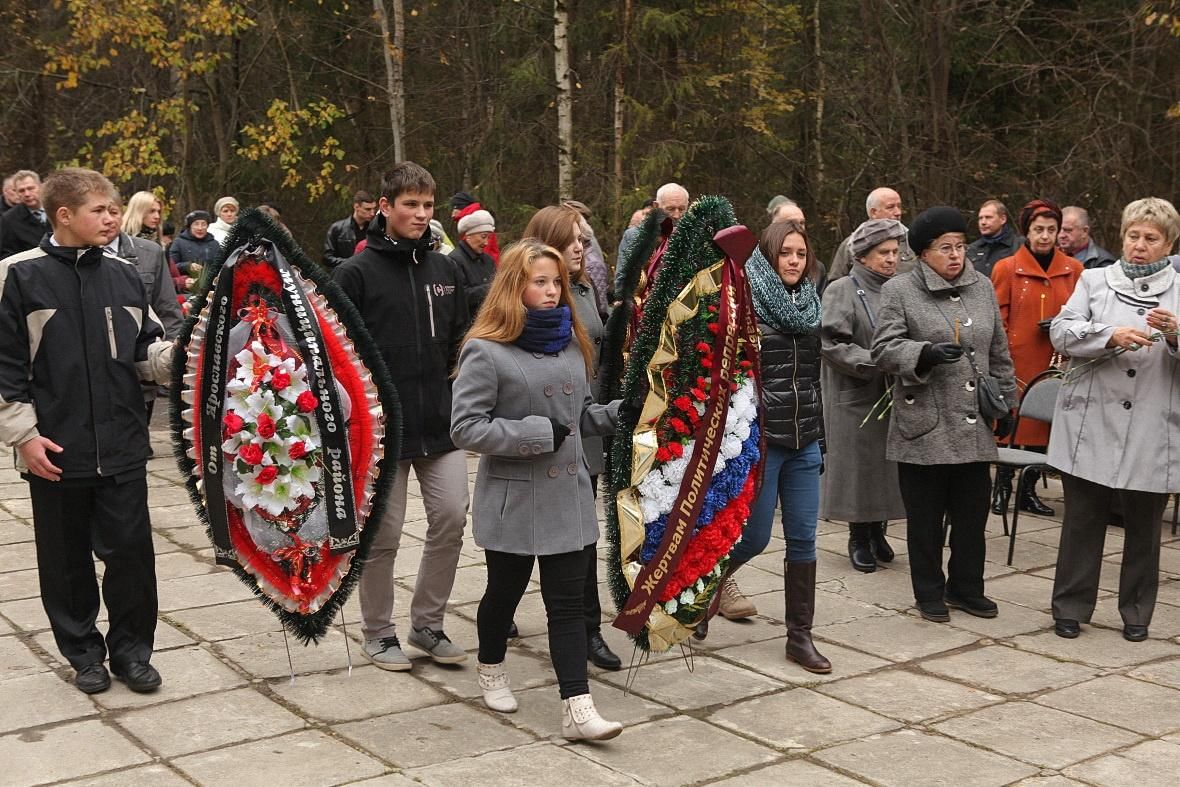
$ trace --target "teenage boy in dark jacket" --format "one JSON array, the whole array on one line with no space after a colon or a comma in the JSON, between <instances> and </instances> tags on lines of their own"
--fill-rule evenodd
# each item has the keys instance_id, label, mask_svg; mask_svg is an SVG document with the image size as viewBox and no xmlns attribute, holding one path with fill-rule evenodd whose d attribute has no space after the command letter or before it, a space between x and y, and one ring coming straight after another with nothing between
<instances>
[{"instance_id":1,"label":"teenage boy in dark jacket","mask_svg":"<svg viewBox=\"0 0 1180 787\"><path fill-rule=\"evenodd\" d=\"M95 171L71 168L56 172L43 183L43 199L53 232L36 248L0 260L0 440L17 448L18 468L30 486L41 597L59 649L76 671L75 685L86 694L105 690L111 683L104 661L109 651L111 670L136 692L154 691L162 679L151 663L157 608L154 557L147 503L146 462L150 445L139 380L168 381L173 350L147 301L144 286L134 264L106 255L102 248L117 224L110 207L117 197L111 182ZM95 625L100 603L92 553L105 563L102 592L110 616L106 641Z\"/></svg>"},{"instance_id":2,"label":"teenage boy in dark jacket","mask_svg":"<svg viewBox=\"0 0 1180 787\"><path fill-rule=\"evenodd\" d=\"M405 518L408 474L412 467L420 484L428 525L410 610L410 643L442 664L465 662L466 652L451 642L443 630L443 618L455 576L468 506L466 457L450 441L451 375L460 341L468 323L468 310L459 269L449 258L430 250L429 222L434 210L435 183L429 172L413 162L400 162L384 178L375 221L368 226L366 248L333 270L333 277L356 306L382 354L398 391L402 409L402 442L393 489L359 582L365 653L380 669L407 670L413 666L403 652L392 621L394 597L393 569Z\"/></svg>"}]
</instances>

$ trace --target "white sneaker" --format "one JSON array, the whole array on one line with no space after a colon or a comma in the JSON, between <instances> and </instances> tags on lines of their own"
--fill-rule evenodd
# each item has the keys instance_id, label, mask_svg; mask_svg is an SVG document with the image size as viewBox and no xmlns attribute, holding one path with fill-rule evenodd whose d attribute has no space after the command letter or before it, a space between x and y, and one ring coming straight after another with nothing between
<instances>
[{"instance_id":1,"label":"white sneaker","mask_svg":"<svg viewBox=\"0 0 1180 787\"><path fill-rule=\"evenodd\" d=\"M394 636L365 640L362 650L365 655L379 668L392 671L406 671L412 669L412 663L402 650L398 638Z\"/></svg>"},{"instance_id":2,"label":"white sneaker","mask_svg":"<svg viewBox=\"0 0 1180 787\"><path fill-rule=\"evenodd\" d=\"M607 721L601 718L596 709L591 695L587 693L563 700L562 737L568 740L609 740L619 735L623 727L622 723Z\"/></svg>"},{"instance_id":3,"label":"white sneaker","mask_svg":"<svg viewBox=\"0 0 1180 787\"><path fill-rule=\"evenodd\" d=\"M465 662L468 657L466 652L452 643L443 630L433 630L428 627L420 628L412 628L408 640L410 644L429 654L433 661L442 664L453 664Z\"/></svg>"},{"instance_id":4,"label":"white sneaker","mask_svg":"<svg viewBox=\"0 0 1180 787\"><path fill-rule=\"evenodd\" d=\"M485 705L491 709L499 712L510 713L515 712L518 708L518 704L510 688L508 677L502 663L490 664L477 663L478 683L482 691Z\"/></svg>"}]
</instances>

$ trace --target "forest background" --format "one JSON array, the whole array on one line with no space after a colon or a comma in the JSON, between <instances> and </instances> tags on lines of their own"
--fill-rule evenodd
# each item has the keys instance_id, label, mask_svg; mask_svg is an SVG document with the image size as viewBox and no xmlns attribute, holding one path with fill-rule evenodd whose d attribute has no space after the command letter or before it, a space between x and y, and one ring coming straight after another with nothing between
<instances>
[{"instance_id":1,"label":"forest background","mask_svg":"<svg viewBox=\"0 0 1180 787\"><path fill-rule=\"evenodd\" d=\"M495 210L501 235L514 239L537 207L571 196L591 205L604 247L611 250L630 213L664 181L679 181L695 196L715 192L731 198L740 219L759 231L768 198L781 192L802 204L823 257L864 217L864 197L876 185L889 184L901 192L909 218L929 204L949 203L971 212L985 197L999 197L1014 210L1036 195L1090 207L1100 241L1116 247L1119 212L1127 201L1150 194L1176 200L1180 153L1180 0L904 0L697 0L251 0L53 0L41 4L4 0L0 6L6 45L0 58L0 172L78 163L102 170L128 195L142 188L158 190L175 218L231 193L245 205L273 199L298 240L317 257L328 222L347 215L355 189L378 190L382 171L403 156L429 167L439 184L439 202L464 189Z\"/></svg>"}]
</instances>

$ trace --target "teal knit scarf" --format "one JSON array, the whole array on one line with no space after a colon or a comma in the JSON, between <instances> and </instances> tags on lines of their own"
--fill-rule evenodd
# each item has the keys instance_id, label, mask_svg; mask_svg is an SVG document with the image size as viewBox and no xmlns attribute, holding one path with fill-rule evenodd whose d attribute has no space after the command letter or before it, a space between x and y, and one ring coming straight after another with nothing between
<instances>
[{"instance_id":1,"label":"teal knit scarf","mask_svg":"<svg viewBox=\"0 0 1180 787\"><path fill-rule=\"evenodd\" d=\"M744 266L752 288L755 310L759 319L785 334L802 334L814 331L819 326L821 313L819 296L812 281L804 276L794 289L788 289L781 278L773 269L758 247Z\"/></svg>"},{"instance_id":2,"label":"teal knit scarf","mask_svg":"<svg viewBox=\"0 0 1180 787\"><path fill-rule=\"evenodd\" d=\"M1125 259L1120 259L1119 263L1127 277L1133 280L1140 277L1148 276L1157 272L1168 266L1171 262L1167 256L1155 262L1141 265L1131 263Z\"/></svg>"}]
</instances>

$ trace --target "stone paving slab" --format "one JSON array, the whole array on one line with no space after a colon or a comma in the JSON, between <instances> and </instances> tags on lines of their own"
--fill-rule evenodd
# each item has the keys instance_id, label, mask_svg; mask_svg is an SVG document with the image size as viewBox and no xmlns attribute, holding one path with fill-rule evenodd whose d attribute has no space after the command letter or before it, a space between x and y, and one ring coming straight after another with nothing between
<instances>
[{"instance_id":1,"label":"stone paving slab","mask_svg":"<svg viewBox=\"0 0 1180 787\"><path fill-rule=\"evenodd\" d=\"M517 690L514 685L513 690L520 706L515 713L502 715L503 720L542 739L546 738L560 741L560 724L562 716L562 704L557 685L521 690ZM590 688L596 706L602 717L624 723L628 729L635 724L673 715L677 713L676 709L625 691L618 687L594 681ZM482 704L481 700L474 701Z\"/></svg>"},{"instance_id":2,"label":"stone paving slab","mask_svg":"<svg viewBox=\"0 0 1180 787\"><path fill-rule=\"evenodd\" d=\"M919 666L929 672L992 692L1021 695L1062 687L1088 679L1098 674L1097 668L1058 660L1010 647L994 645L978 649L922 661Z\"/></svg>"},{"instance_id":3,"label":"stone paving slab","mask_svg":"<svg viewBox=\"0 0 1180 787\"><path fill-rule=\"evenodd\" d=\"M1123 751L1074 766L1066 770L1066 774L1083 780L1087 783L1104 787L1175 787L1180 769L1180 745L1161 741L1148 741Z\"/></svg>"},{"instance_id":4,"label":"stone paving slab","mask_svg":"<svg viewBox=\"0 0 1180 787\"><path fill-rule=\"evenodd\" d=\"M646 665L636 671L630 688L638 695L682 709L694 709L735 702L749 697L783 689L785 684L777 680L753 674L732 664L699 654L693 661L693 671L686 674L684 664L674 661ZM627 672L603 673L598 679L619 687L628 682Z\"/></svg>"},{"instance_id":5,"label":"stone paving slab","mask_svg":"<svg viewBox=\"0 0 1180 787\"><path fill-rule=\"evenodd\" d=\"M331 785L344 784L384 773L387 769L381 762L319 731L302 731L282 736L179 758L172 762L188 776L202 784L258 785L264 787L280 784L300 784Z\"/></svg>"},{"instance_id":6,"label":"stone paving slab","mask_svg":"<svg viewBox=\"0 0 1180 787\"><path fill-rule=\"evenodd\" d=\"M852 647L898 662L902 662L973 644L980 639L978 635L948 626L929 622L911 616L894 616L890 617L872 617L852 623L844 623L818 627L812 630L816 637ZM952 612L952 620L966 614Z\"/></svg>"},{"instance_id":7,"label":"stone paving slab","mask_svg":"<svg viewBox=\"0 0 1180 787\"><path fill-rule=\"evenodd\" d=\"M11 519L0 519L0 545L9 545L22 542L28 542L33 540L34 536L32 526L23 520Z\"/></svg>"},{"instance_id":8,"label":"stone paving slab","mask_svg":"<svg viewBox=\"0 0 1180 787\"><path fill-rule=\"evenodd\" d=\"M784 750L813 749L896 729L901 725L896 721L805 688L796 688L784 692L736 703L715 711L708 717L711 722L768 746Z\"/></svg>"},{"instance_id":9,"label":"stone paving slab","mask_svg":"<svg viewBox=\"0 0 1180 787\"><path fill-rule=\"evenodd\" d=\"M92 696L104 708L126 708L157 704L209 692L223 691L243 685L247 680L220 661L214 654L200 647L190 647L160 652L153 655L152 663L161 673L163 684L157 691L146 694L131 692L119 679L112 677L111 690Z\"/></svg>"},{"instance_id":10,"label":"stone paving slab","mask_svg":"<svg viewBox=\"0 0 1180 787\"><path fill-rule=\"evenodd\" d=\"M1112 675L1098 678L1044 695L1036 699L1038 703L1084 717L1125 728L1142 734L1156 737L1180 730L1180 691L1119 675Z\"/></svg>"},{"instance_id":11,"label":"stone paving slab","mask_svg":"<svg viewBox=\"0 0 1180 787\"><path fill-rule=\"evenodd\" d=\"M1136 668L1127 673L1129 676L1180 689L1180 658L1150 663Z\"/></svg>"},{"instance_id":12,"label":"stone paving slab","mask_svg":"<svg viewBox=\"0 0 1180 787\"><path fill-rule=\"evenodd\" d=\"M1075 639L1064 639L1056 636L1052 631L1015 637L1010 641L1020 648L1036 652L1055 658L1109 668L1132 666L1171 656L1180 656L1180 647L1174 643L1152 639L1136 643L1128 642L1122 638L1121 632L1082 625L1082 635Z\"/></svg>"},{"instance_id":13,"label":"stone paving slab","mask_svg":"<svg viewBox=\"0 0 1180 787\"><path fill-rule=\"evenodd\" d=\"M23 728L98 715L99 709L91 700L53 672L42 672L0 681L0 734L6 733Z\"/></svg>"},{"instance_id":14,"label":"stone paving slab","mask_svg":"<svg viewBox=\"0 0 1180 787\"><path fill-rule=\"evenodd\" d=\"M816 685L891 666L889 661L834 644L818 642L817 649L831 661L833 666L832 672L827 674L816 674L805 671L798 665L785 659L785 637L724 650L717 654L719 658L739 664L783 682L798 685Z\"/></svg>"},{"instance_id":15,"label":"stone paving slab","mask_svg":"<svg viewBox=\"0 0 1180 787\"><path fill-rule=\"evenodd\" d=\"M274 679L269 682L270 691L279 699L310 720L329 723L337 723L408 711L440 704L449 700L446 694L437 690L415 675L393 675L370 664L364 664L354 668L350 675L347 670L297 677L293 684L286 678Z\"/></svg>"},{"instance_id":16,"label":"stone paving slab","mask_svg":"<svg viewBox=\"0 0 1180 787\"><path fill-rule=\"evenodd\" d=\"M810 787L856 787L864 783L803 759L798 759L769 766L716 782L711 783L713 787L740 787L744 785L772 784L783 785L806 785Z\"/></svg>"},{"instance_id":17,"label":"stone paving slab","mask_svg":"<svg viewBox=\"0 0 1180 787\"><path fill-rule=\"evenodd\" d=\"M115 771L101 776L84 778L62 783L71 787L173 787L177 785L190 785L189 781L167 766L160 764L154 764Z\"/></svg>"},{"instance_id":18,"label":"stone paving slab","mask_svg":"<svg viewBox=\"0 0 1180 787\"><path fill-rule=\"evenodd\" d=\"M0 682L24 677L34 674L47 671L48 667L15 635L0 636Z\"/></svg>"},{"instance_id":19,"label":"stone paving slab","mask_svg":"<svg viewBox=\"0 0 1180 787\"><path fill-rule=\"evenodd\" d=\"M1001 701L1002 697L957 683L918 673L901 670L886 670L864 676L855 677L821 686L818 690L826 694L869 709L880 714L909 723L925 721L952 714L975 709Z\"/></svg>"},{"instance_id":20,"label":"stone paving slab","mask_svg":"<svg viewBox=\"0 0 1180 787\"><path fill-rule=\"evenodd\" d=\"M532 787L553 782L558 778L566 784L581 785L603 785L607 787L622 787L641 783L581 756L575 749L548 743L536 743L504 751L497 751L406 771L406 776L435 787L464 787L489 781L491 776L498 787Z\"/></svg>"},{"instance_id":21,"label":"stone paving slab","mask_svg":"<svg viewBox=\"0 0 1180 787\"><path fill-rule=\"evenodd\" d=\"M1010 758L978 749L957 741L915 730L902 730L890 734L872 737L823 750L812 755L817 760L885 787L944 787L948 785L1007 784L1038 772L1037 768Z\"/></svg>"},{"instance_id":22,"label":"stone paving slab","mask_svg":"<svg viewBox=\"0 0 1180 787\"><path fill-rule=\"evenodd\" d=\"M39 597L39 582L36 567L22 570L0 572L0 598L6 601Z\"/></svg>"},{"instance_id":23,"label":"stone paving slab","mask_svg":"<svg viewBox=\"0 0 1180 787\"><path fill-rule=\"evenodd\" d=\"M81 721L41 730L32 730L0 736L0 761L3 765L3 779L9 784L37 784L68 779L99 772L149 762L152 758L117 731L99 719Z\"/></svg>"}]
</instances>

